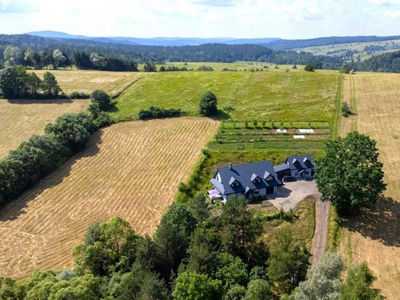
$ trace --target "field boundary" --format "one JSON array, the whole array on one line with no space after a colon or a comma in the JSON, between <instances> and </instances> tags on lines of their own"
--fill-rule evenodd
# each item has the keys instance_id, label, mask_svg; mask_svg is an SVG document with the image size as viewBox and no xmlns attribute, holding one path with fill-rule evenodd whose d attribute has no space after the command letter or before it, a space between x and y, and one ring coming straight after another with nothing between
<instances>
[{"instance_id":1,"label":"field boundary","mask_svg":"<svg viewBox=\"0 0 400 300\"><path fill-rule=\"evenodd\" d=\"M336 95L336 101L335 118L332 131L332 135L333 139L337 139L339 137L340 121L341 120L340 107L343 97L343 85L344 77L343 75L339 75L338 79Z\"/></svg>"}]
</instances>

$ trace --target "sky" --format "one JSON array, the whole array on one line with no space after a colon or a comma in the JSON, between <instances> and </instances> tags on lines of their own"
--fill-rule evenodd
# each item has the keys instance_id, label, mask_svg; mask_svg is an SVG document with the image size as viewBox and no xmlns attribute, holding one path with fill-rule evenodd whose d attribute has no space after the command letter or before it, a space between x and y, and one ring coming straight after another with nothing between
<instances>
[{"instance_id":1,"label":"sky","mask_svg":"<svg viewBox=\"0 0 400 300\"><path fill-rule=\"evenodd\" d=\"M13 34L44 30L49 30L91 36L162 37L203 37L261 38L274 37L290 39L312 38L326 36L383 35L400 35L400 0L139 0L32 0L0 0L0 33Z\"/></svg>"}]
</instances>

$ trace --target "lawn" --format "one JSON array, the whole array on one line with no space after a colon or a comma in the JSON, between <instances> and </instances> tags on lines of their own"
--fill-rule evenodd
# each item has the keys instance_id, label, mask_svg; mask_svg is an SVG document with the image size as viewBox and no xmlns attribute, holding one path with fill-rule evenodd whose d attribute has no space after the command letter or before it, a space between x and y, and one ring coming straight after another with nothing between
<instances>
[{"instance_id":1,"label":"lawn","mask_svg":"<svg viewBox=\"0 0 400 300\"><path fill-rule=\"evenodd\" d=\"M198 104L201 97L207 90L215 93L218 99L219 108L224 110L231 118L239 120L251 120L256 119L260 120L293 121L322 121L333 122L335 111L335 99L337 84L339 78L338 73L328 72L309 73L304 71L292 71L277 70L268 72L179 72L157 73L144 78L131 86L117 100L117 111L111 115L116 120L121 120L135 118L140 110L155 106L163 108L179 108L190 115L198 115Z\"/></svg>"}]
</instances>

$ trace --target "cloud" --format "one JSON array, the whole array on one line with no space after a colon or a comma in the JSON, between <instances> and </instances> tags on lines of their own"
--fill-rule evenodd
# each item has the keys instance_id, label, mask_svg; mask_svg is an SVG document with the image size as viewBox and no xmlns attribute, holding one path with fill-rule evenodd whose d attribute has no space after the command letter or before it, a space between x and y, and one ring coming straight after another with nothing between
<instances>
[{"instance_id":1,"label":"cloud","mask_svg":"<svg viewBox=\"0 0 400 300\"><path fill-rule=\"evenodd\" d=\"M38 12L38 10L31 5L32 4L28 2L24 2L12 1L14 2L6 1L0 1L0 14L22 14Z\"/></svg>"},{"instance_id":2,"label":"cloud","mask_svg":"<svg viewBox=\"0 0 400 300\"><path fill-rule=\"evenodd\" d=\"M192 0L191 3L208 6L225 7L234 7L239 5L241 1L239 0Z\"/></svg>"}]
</instances>

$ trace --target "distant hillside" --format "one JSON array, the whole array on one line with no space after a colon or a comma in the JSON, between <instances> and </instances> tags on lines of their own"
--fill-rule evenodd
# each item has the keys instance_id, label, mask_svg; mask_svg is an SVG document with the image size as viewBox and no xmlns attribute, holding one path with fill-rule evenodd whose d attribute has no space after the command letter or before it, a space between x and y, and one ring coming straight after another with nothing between
<instances>
[{"instance_id":1,"label":"distant hillside","mask_svg":"<svg viewBox=\"0 0 400 300\"><path fill-rule=\"evenodd\" d=\"M369 59L359 63L356 66L359 71L385 72L400 73L400 51L397 51L374 56Z\"/></svg>"},{"instance_id":2,"label":"distant hillside","mask_svg":"<svg viewBox=\"0 0 400 300\"><path fill-rule=\"evenodd\" d=\"M378 41L382 41L395 40L400 39L400 36L389 36L385 37L375 36L349 36L347 37L326 37L311 39L286 40L283 39L281 40L272 41L266 44L269 48L276 50L287 50L299 48L304 48L321 46L343 44L352 43L373 42Z\"/></svg>"},{"instance_id":3,"label":"distant hillside","mask_svg":"<svg viewBox=\"0 0 400 300\"><path fill-rule=\"evenodd\" d=\"M106 43L112 43L134 45L161 46L185 46L198 45L212 43L220 43L233 45L234 44L266 44L280 39L276 38L245 39L219 38L182 38L176 37L168 38L164 37L146 38L124 37L92 37L80 35L71 35L63 32L49 31L38 31L36 32L32 32L26 33L29 35L52 38L63 39L80 39Z\"/></svg>"},{"instance_id":4,"label":"distant hillside","mask_svg":"<svg viewBox=\"0 0 400 300\"><path fill-rule=\"evenodd\" d=\"M279 64L297 64L301 65L306 64L311 61L315 61L317 68L334 69L340 68L343 60L331 57L323 56L314 56L313 54L304 52L298 53L294 51L274 51L269 48L259 45L254 45L244 44L238 45L216 44L204 44L196 46L155 46L133 45L101 42L97 41L80 39L47 38L29 35L0 35L0 65L3 58L3 52L6 46L11 45L20 47L22 51L29 47L36 51L46 50L51 51L58 49L62 50L70 59L73 59L75 52L81 52L90 53L95 52L103 55L107 57L112 57L129 61L142 62L153 61L158 63L162 63L167 61L182 62L223 62L246 61L254 61L267 62Z\"/></svg>"}]
</instances>

